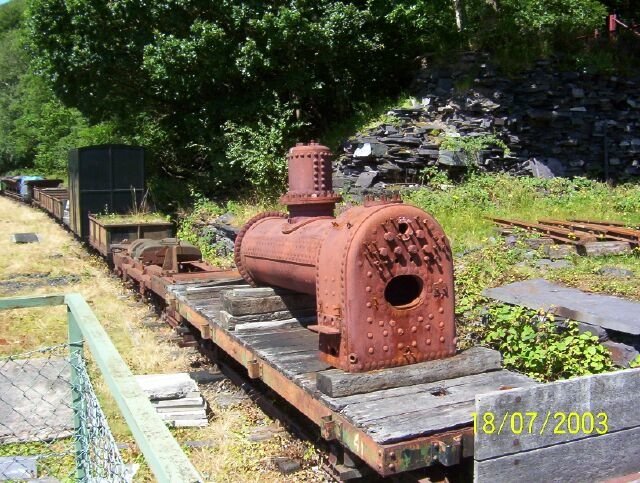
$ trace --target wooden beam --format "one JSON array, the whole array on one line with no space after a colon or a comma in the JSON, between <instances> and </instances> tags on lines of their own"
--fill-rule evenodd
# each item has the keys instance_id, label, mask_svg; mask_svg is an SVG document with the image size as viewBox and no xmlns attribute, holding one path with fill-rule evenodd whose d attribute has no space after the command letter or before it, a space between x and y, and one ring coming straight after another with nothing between
<instances>
[{"instance_id":1,"label":"wooden beam","mask_svg":"<svg viewBox=\"0 0 640 483\"><path fill-rule=\"evenodd\" d=\"M342 397L357 394L367 393L383 389L388 389L426 383L455 378L501 369L501 356L499 352L485 347L475 347L450 358L425 362L399 367L383 369L364 373L348 373L338 369L333 369L317 373L317 389L331 397Z\"/></svg>"},{"instance_id":2,"label":"wooden beam","mask_svg":"<svg viewBox=\"0 0 640 483\"><path fill-rule=\"evenodd\" d=\"M625 371L580 377L532 387L476 395L476 419L475 453L476 481L569 481L598 481L640 470L640 413L637 409L637 402L640 397L640 369L630 369ZM494 426L485 426L487 417L493 421Z\"/></svg>"},{"instance_id":3,"label":"wooden beam","mask_svg":"<svg viewBox=\"0 0 640 483\"><path fill-rule=\"evenodd\" d=\"M43 296L11 297L7 298L0 298L0 310L24 308L30 308L46 306L64 305L65 295L45 295Z\"/></svg>"}]
</instances>

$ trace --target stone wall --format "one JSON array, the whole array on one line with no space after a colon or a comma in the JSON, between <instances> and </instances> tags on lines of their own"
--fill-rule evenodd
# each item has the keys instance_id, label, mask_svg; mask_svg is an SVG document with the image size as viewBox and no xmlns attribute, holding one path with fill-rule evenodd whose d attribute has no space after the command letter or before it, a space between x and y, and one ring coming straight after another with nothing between
<instances>
[{"instance_id":1,"label":"stone wall","mask_svg":"<svg viewBox=\"0 0 640 483\"><path fill-rule=\"evenodd\" d=\"M485 55L473 53L462 56L449 67L426 68L419 72L412 90L417 101L413 107L396 109L388 113L392 121L356 135L346 142L336 165L335 182L337 187L351 187L358 191L379 191L391 184L420 182L420 172L427 166L441 166L448 169L465 169L472 163L482 170L544 177L561 176L585 176L603 179L606 170L610 179L621 181L636 179L640 174L640 79L562 71L557 61L540 61L530 70L515 76L498 75ZM485 149L470 157L463 152L451 152L441 149L440 145L445 136L473 136L494 135L508 145L509 155L496 146Z\"/></svg>"}]
</instances>

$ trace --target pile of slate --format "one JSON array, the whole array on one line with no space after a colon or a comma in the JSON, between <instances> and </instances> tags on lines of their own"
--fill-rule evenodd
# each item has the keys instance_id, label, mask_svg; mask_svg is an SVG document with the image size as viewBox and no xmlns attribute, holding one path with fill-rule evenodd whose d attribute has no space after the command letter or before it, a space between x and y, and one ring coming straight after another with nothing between
<instances>
[{"instance_id":1,"label":"pile of slate","mask_svg":"<svg viewBox=\"0 0 640 483\"><path fill-rule=\"evenodd\" d=\"M420 182L423 169L432 165L449 170L465 169L471 164L480 170L542 177L569 176L603 177L606 171L610 179L627 180L640 176L640 80L563 70L555 60L538 61L533 68L516 76L499 75L483 53L463 54L458 61L444 67L426 68L419 72L414 84L415 102L412 107L395 109L387 113L396 120L357 134L344 143L334 173L335 185L339 188L351 188L352 192L376 193L383 190L390 184L408 184ZM444 136L461 137L493 135L509 147L509 155L497 146L490 146L471 157L462 152L453 152L439 148Z\"/></svg>"},{"instance_id":2,"label":"pile of slate","mask_svg":"<svg viewBox=\"0 0 640 483\"><path fill-rule=\"evenodd\" d=\"M161 419L171 426L178 427L205 427L208 423L206 412L206 403L202 396L196 383L187 373L177 373L173 374L136 375L136 379L142 390L146 393Z\"/></svg>"}]
</instances>

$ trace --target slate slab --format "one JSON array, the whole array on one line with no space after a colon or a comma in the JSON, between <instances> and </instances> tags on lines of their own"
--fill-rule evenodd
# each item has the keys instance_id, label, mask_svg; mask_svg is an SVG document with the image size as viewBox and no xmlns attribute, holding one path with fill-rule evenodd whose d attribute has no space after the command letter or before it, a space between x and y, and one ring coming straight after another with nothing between
<instances>
[{"instance_id":1,"label":"slate slab","mask_svg":"<svg viewBox=\"0 0 640 483\"><path fill-rule=\"evenodd\" d=\"M40 241L38 235L34 233L15 233L11 235L11 242L18 244L37 243Z\"/></svg>"},{"instance_id":2,"label":"slate slab","mask_svg":"<svg viewBox=\"0 0 640 483\"><path fill-rule=\"evenodd\" d=\"M71 436L73 429L73 414L71 406L70 369L68 362L62 358L50 359L11 360L0 363L0 444L37 441L46 441Z\"/></svg>"},{"instance_id":3,"label":"slate slab","mask_svg":"<svg viewBox=\"0 0 640 483\"><path fill-rule=\"evenodd\" d=\"M562 317L599 326L608 330L613 330L633 335L640 335L640 303L619 297L584 292L577 289L551 283L543 279L534 279L485 290L483 294L490 298L511 304L520 305L536 310L540 309L554 313Z\"/></svg>"}]
</instances>

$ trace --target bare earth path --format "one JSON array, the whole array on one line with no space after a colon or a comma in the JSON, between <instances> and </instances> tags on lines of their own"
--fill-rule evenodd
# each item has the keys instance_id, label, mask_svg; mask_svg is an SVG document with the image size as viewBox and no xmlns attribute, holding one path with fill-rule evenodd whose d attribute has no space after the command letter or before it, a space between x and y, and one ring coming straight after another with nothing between
<instances>
[{"instance_id":1,"label":"bare earth path","mask_svg":"<svg viewBox=\"0 0 640 483\"><path fill-rule=\"evenodd\" d=\"M0 196L0 297L75 292L82 293L135 374L178 372L192 372L203 368L213 370L213 366L192 349L183 349L168 340L172 331L162 325L148 304L140 300L117 279L110 275L108 267L99 257L92 255L68 232L42 212ZM281 430L250 401L236 394L236 390L228 381L224 381L200 386L211 407L210 424L205 428L172 430L199 470L208 481L233 482L322 481L323 477L317 469L317 454L309 443L302 442ZM5 311L0 314L0 357L65 342L66 335L66 312L60 307L56 308ZM137 450L103 385L98 384L109 420L117 441L128 444L125 455L129 460L137 457ZM302 469L291 475L282 475L276 470L275 460L279 457L292 457L303 462ZM40 243L15 244L10 241L11 233L36 232L40 237ZM256 434L264 434L266 427L273 436L264 441L253 441ZM144 466L136 477L137 481L152 480Z\"/></svg>"}]
</instances>

